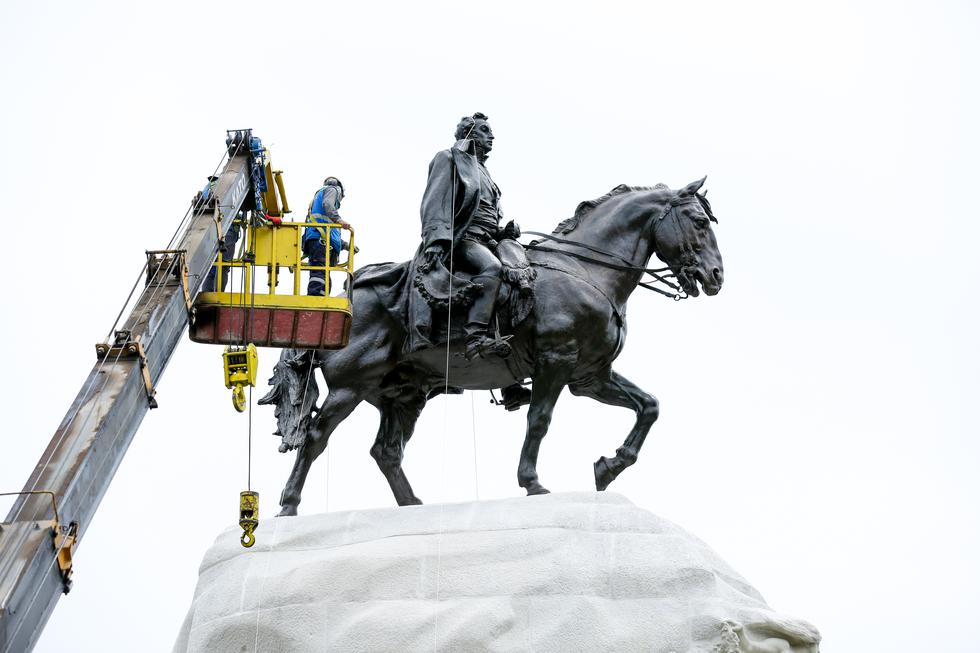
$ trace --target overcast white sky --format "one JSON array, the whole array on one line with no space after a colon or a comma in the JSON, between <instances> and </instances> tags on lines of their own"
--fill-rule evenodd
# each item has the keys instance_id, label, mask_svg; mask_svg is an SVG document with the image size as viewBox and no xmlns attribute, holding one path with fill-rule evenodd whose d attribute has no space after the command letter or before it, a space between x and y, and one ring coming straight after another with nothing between
<instances>
[{"instance_id":1,"label":"overcast white sky","mask_svg":"<svg viewBox=\"0 0 980 653\"><path fill-rule=\"evenodd\" d=\"M93 345L107 330L148 250L164 246L192 197L221 156L225 128L251 127L269 144L294 206L302 209L324 175L338 175L349 191L341 213L358 227L361 263L408 259L418 242L418 206L430 157L450 144L458 117L477 110L489 114L498 140L488 166L504 193L504 209L527 229L549 230L581 202L622 183L682 185L707 174L727 276L722 294L677 304L648 293L632 298L629 337L616 369L660 398L663 411L637 463L610 488L702 537L760 590L774 609L810 620L823 631L826 651L975 651L980 589L976 398L978 390L977 223L978 9L967 2L406 3L38 3L0 5L0 108L4 153L0 165L7 284L1 325L4 438L0 452L0 490L19 490L94 363ZM149 413L77 553L75 590L61 600L36 651L168 651L191 599L199 561L215 536L234 520L245 477L245 417L234 413L221 379L219 349L183 341L159 386L160 409ZM423 501L520 496L515 476L525 417L490 406L485 392L431 401L407 451L405 467ZM541 452L541 481L554 491L591 489L593 460L614 451L632 426L632 413L564 394ZM390 506L394 500L368 453L378 422L367 404L343 424L309 478L302 513ZM265 518L272 518L293 457L277 453L272 409L256 410L254 476ZM262 351L260 377L268 378L276 354ZM479 482L474 481L474 413Z\"/></svg>"}]
</instances>

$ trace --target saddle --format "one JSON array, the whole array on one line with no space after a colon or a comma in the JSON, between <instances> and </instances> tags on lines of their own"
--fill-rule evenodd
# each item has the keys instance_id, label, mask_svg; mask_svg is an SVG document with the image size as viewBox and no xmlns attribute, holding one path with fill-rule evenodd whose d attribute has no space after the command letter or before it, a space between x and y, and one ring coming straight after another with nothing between
<instances>
[{"instance_id":1,"label":"saddle","mask_svg":"<svg viewBox=\"0 0 980 653\"><path fill-rule=\"evenodd\" d=\"M518 241L508 238L500 241L494 251L502 266L502 283L495 302L495 314L494 321L500 334L509 334L529 315L534 304L534 289L537 273L528 260L525 249ZM431 269L424 271L416 269L412 283L433 312L443 314L448 313L452 306L452 340L462 335L461 322L469 306L483 291L482 286L473 282L470 275L455 270L451 273L440 261ZM444 327L434 341L444 343L446 335Z\"/></svg>"}]
</instances>

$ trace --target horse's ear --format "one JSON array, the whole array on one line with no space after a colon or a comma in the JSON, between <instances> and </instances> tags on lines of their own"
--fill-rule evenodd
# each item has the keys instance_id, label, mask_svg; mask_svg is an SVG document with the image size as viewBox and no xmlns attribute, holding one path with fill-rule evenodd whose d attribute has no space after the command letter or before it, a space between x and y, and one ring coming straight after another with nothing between
<instances>
[{"instance_id":1,"label":"horse's ear","mask_svg":"<svg viewBox=\"0 0 980 653\"><path fill-rule=\"evenodd\" d=\"M692 196L702 187L706 180L706 176L699 180L692 182L686 186L680 191L680 195L685 196Z\"/></svg>"}]
</instances>

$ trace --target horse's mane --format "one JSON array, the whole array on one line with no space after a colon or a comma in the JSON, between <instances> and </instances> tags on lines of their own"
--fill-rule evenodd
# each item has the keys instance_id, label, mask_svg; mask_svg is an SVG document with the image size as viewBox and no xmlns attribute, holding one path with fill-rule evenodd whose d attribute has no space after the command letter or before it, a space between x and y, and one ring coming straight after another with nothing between
<instances>
[{"instance_id":1,"label":"horse's mane","mask_svg":"<svg viewBox=\"0 0 980 653\"><path fill-rule=\"evenodd\" d=\"M573 216L561 221L551 233L557 234L568 234L573 230L600 205L612 198L627 193L637 191L663 190L668 191L672 190L666 184L658 183L652 186L631 186L624 184L620 184L607 193L595 199L581 202L577 207ZM705 193L695 193L696 198L711 221L717 222Z\"/></svg>"},{"instance_id":2,"label":"horse's mane","mask_svg":"<svg viewBox=\"0 0 980 653\"><path fill-rule=\"evenodd\" d=\"M627 193L635 191L664 190L670 190L666 184L660 183L651 186L631 186L624 184L620 184L604 195L595 199L581 202L577 207L573 216L560 222L553 231L554 234L567 234L576 228L583 219L587 217L593 212L595 208L612 198Z\"/></svg>"}]
</instances>

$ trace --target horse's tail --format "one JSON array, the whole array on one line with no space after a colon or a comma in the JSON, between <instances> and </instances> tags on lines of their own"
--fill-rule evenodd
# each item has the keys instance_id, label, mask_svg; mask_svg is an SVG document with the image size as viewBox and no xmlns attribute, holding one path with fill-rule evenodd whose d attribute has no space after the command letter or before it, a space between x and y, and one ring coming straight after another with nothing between
<instances>
[{"instance_id":1,"label":"horse's tail","mask_svg":"<svg viewBox=\"0 0 980 653\"><path fill-rule=\"evenodd\" d=\"M284 349L274 369L273 375L269 380L271 390L257 402L261 405L275 404L275 416L277 420L277 428L274 434L282 437L279 452L285 452L298 448L305 442L311 423L313 413L319 397L319 388L312 369L316 364L316 352L307 350Z\"/></svg>"}]
</instances>

